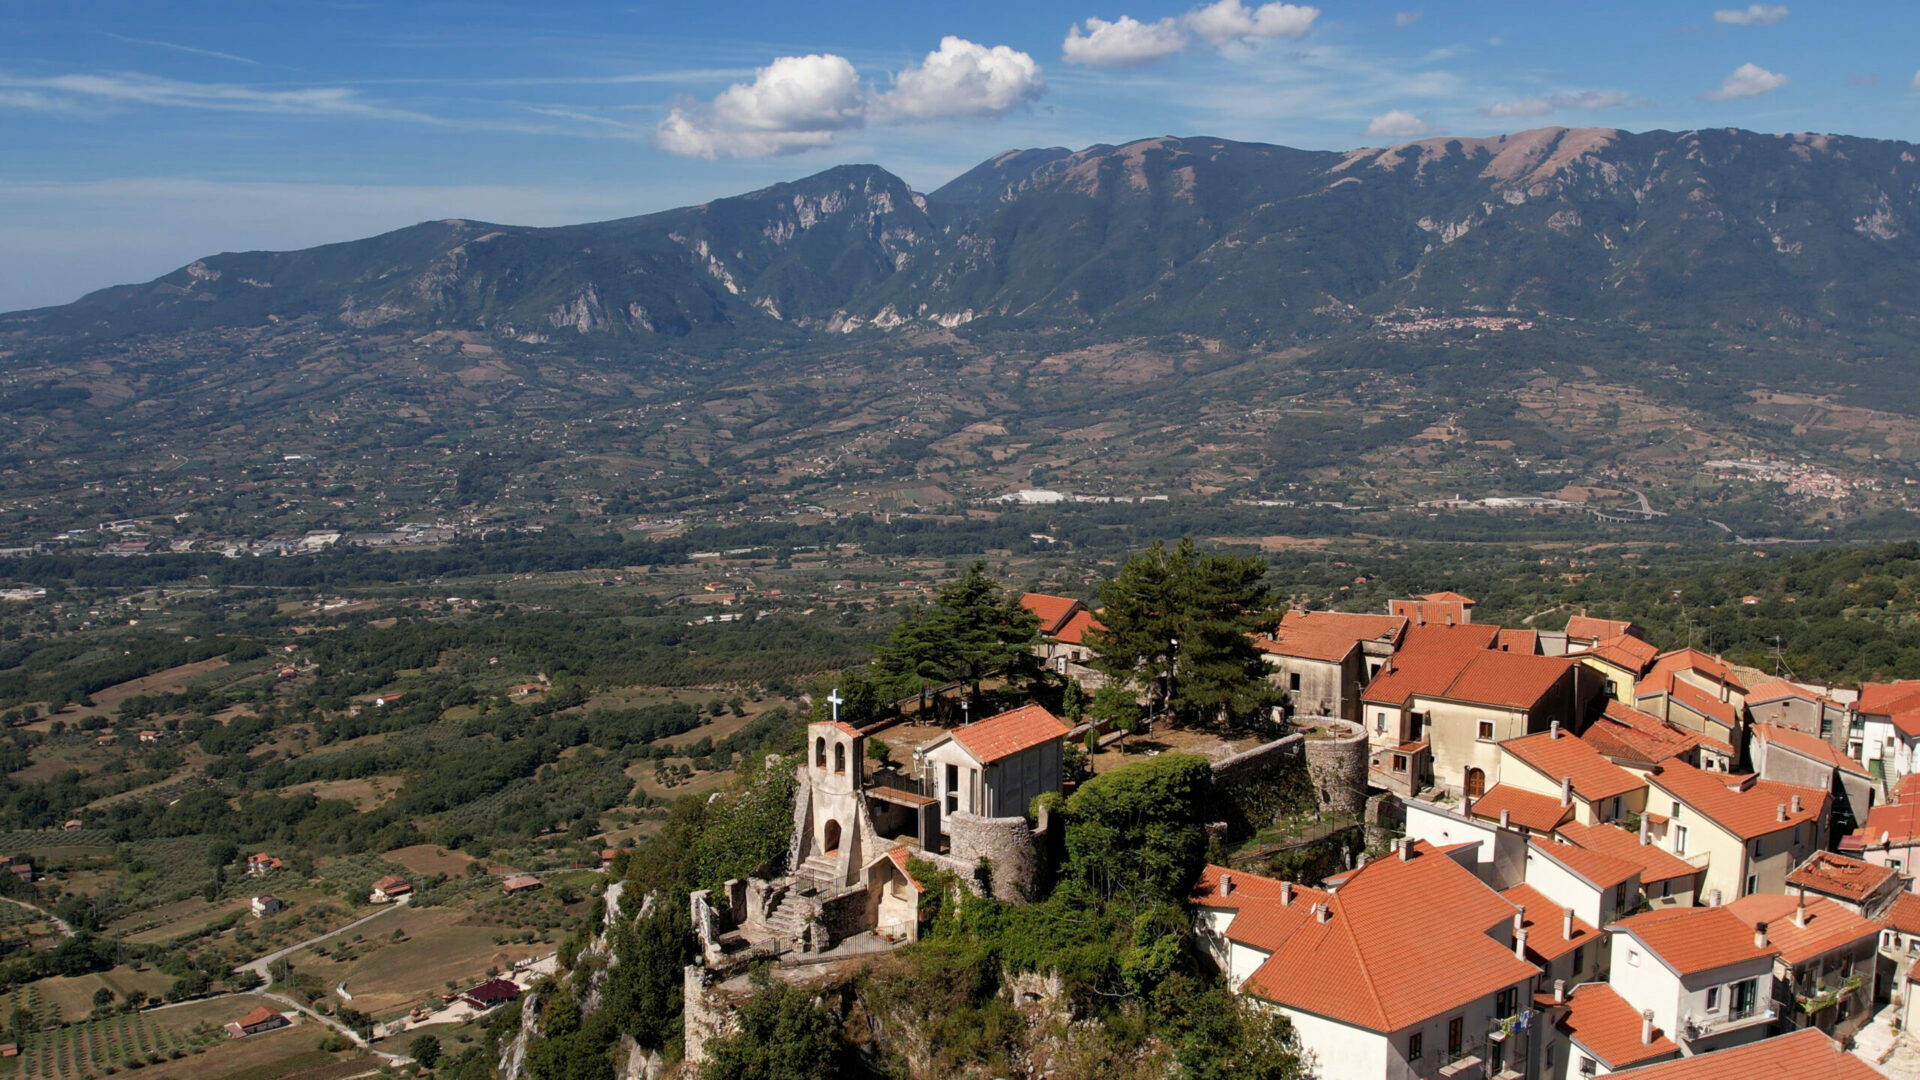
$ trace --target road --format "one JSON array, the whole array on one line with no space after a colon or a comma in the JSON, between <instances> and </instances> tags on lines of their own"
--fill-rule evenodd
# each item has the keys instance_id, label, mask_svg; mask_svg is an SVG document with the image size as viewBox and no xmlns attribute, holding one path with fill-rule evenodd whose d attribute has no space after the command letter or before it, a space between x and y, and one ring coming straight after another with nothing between
<instances>
[{"instance_id":1,"label":"road","mask_svg":"<svg viewBox=\"0 0 1920 1080\"><path fill-rule=\"evenodd\" d=\"M372 1050L367 1040L333 1018L319 1014L305 1004L278 993L262 990L231 992L149 1006L145 1011L159 1011L218 1000L248 996L263 997L283 1005L338 1033L369 1054L383 1059L396 1066L403 1066L413 1062L409 1056Z\"/></svg>"},{"instance_id":2,"label":"road","mask_svg":"<svg viewBox=\"0 0 1920 1080\"><path fill-rule=\"evenodd\" d=\"M0 898L41 915L49 921L58 931L62 936L70 938L74 936L74 932L68 923L42 908L28 902L10 898Z\"/></svg>"},{"instance_id":3,"label":"road","mask_svg":"<svg viewBox=\"0 0 1920 1080\"><path fill-rule=\"evenodd\" d=\"M406 907L410 897L405 897L372 914L349 923L329 932L268 954L233 969L234 974L250 970L255 972L264 980L270 980L268 969L272 962L308 947L359 927L393 911Z\"/></svg>"}]
</instances>

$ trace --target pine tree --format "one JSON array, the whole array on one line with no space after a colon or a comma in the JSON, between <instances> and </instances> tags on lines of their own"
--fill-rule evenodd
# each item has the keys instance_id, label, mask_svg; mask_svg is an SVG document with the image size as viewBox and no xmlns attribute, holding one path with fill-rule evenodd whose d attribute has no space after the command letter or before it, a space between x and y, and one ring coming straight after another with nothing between
<instances>
[{"instance_id":1,"label":"pine tree","mask_svg":"<svg viewBox=\"0 0 1920 1080\"><path fill-rule=\"evenodd\" d=\"M1004 672L1010 685L1029 681L1039 673L1032 651L1039 638L1038 619L1020 604L1018 596L1002 589L989 575L985 561L974 561L960 578L938 590L930 610L912 613L898 625L886 644L878 649L877 665L898 691L909 692L937 682L963 681L977 699L981 680L991 672Z\"/></svg>"}]
</instances>

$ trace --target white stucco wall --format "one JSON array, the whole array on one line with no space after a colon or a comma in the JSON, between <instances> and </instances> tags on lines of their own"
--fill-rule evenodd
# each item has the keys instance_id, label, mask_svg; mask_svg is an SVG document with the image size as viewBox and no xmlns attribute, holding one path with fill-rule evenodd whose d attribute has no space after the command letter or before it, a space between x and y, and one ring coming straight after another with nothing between
<instances>
[{"instance_id":1,"label":"white stucco wall","mask_svg":"<svg viewBox=\"0 0 1920 1080\"><path fill-rule=\"evenodd\" d=\"M1552 900L1558 908L1572 907L1578 917L1595 926L1604 926L1610 919L1613 898L1590 885L1548 857L1530 848L1526 857L1526 883ZM1557 918L1559 911L1548 913L1531 913L1537 920L1550 916Z\"/></svg>"}]
</instances>

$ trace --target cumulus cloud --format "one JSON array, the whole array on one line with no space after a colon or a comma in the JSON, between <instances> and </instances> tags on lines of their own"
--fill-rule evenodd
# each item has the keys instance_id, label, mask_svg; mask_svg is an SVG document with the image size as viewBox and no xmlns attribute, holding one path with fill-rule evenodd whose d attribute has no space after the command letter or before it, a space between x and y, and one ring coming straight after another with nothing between
<instances>
[{"instance_id":1,"label":"cumulus cloud","mask_svg":"<svg viewBox=\"0 0 1920 1080\"><path fill-rule=\"evenodd\" d=\"M1393 18L1395 26L1402 28L1411 26L1420 21L1424 15L1424 9L1396 12Z\"/></svg>"},{"instance_id":2,"label":"cumulus cloud","mask_svg":"<svg viewBox=\"0 0 1920 1080\"><path fill-rule=\"evenodd\" d=\"M733 84L706 107L672 109L655 133L658 145L672 153L708 159L771 156L830 145L835 132L863 124L866 102L857 72L846 58L831 54L812 54L780 58L757 70L754 82Z\"/></svg>"},{"instance_id":3,"label":"cumulus cloud","mask_svg":"<svg viewBox=\"0 0 1920 1080\"><path fill-rule=\"evenodd\" d=\"M1748 26L1774 25L1784 20L1789 15L1789 10L1785 5L1754 3L1743 9L1723 9L1715 11L1713 17L1716 22L1727 25Z\"/></svg>"},{"instance_id":4,"label":"cumulus cloud","mask_svg":"<svg viewBox=\"0 0 1920 1080\"><path fill-rule=\"evenodd\" d=\"M1533 117L1567 109L1598 110L1627 105L1633 100L1630 95L1619 91L1588 90L1575 93L1558 93L1545 97L1527 97L1493 104L1483 111L1490 117Z\"/></svg>"},{"instance_id":5,"label":"cumulus cloud","mask_svg":"<svg viewBox=\"0 0 1920 1080\"><path fill-rule=\"evenodd\" d=\"M1242 38L1275 38L1298 39L1309 33L1320 13L1316 7L1283 3L1269 3L1250 9L1239 0L1217 0L1217 2L1192 10L1182 18L1190 30L1216 47Z\"/></svg>"},{"instance_id":6,"label":"cumulus cloud","mask_svg":"<svg viewBox=\"0 0 1920 1080\"><path fill-rule=\"evenodd\" d=\"M1427 124L1417 116L1404 110L1396 109L1376 117L1366 127L1366 135L1399 138L1419 136L1427 133L1429 129Z\"/></svg>"},{"instance_id":7,"label":"cumulus cloud","mask_svg":"<svg viewBox=\"0 0 1920 1080\"><path fill-rule=\"evenodd\" d=\"M1706 95L1708 99L1720 101L1752 97L1774 90L1789 81L1787 76L1769 71L1753 63L1744 63L1722 81L1718 89Z\"/></svg>"},{"instance_id":8,"label":"cumulus cloud","mask_svg":"<svg viewBox=\"0 0 1920 1080\"><path fill-rule=\"evenodd\" d=\"M1175 19L1165 18L1153 23L1144 23L1124 15L1112 22L1092 16L1071 27L1062 47L1064 61L1094 67L1131 66L1165 58L1183 51L1188 43L1185 34Z\"/></svg>"},{"instance_id":9,"label":"cumulus cloud","mask_svg":"<svg viewBox=\"0 0 1920 1080\"><path fill-rule=\"evenodd\" d=\"M1042 96L1047 88L1039 66L1029 54L1004 46L986 47L955 36L945 36L937 50L929 53L921 64L895 75L893 88L873 98L870 116L876 123L899 119L927 119L945 117L1000 117Z\"/></svg>"},{"instance_id":10,"label":"cumulus cloud","mask_svg":"<svg viewBox=\"0 0 1920 1080\"><path fill-rule=\"evenodd\" d=\"M1217 48L1239 41L1262 38L1300 39L1311 31L1321 12L1314 6L1276 2L1249 7L1241 0L1216 0L1175 17L1165 17L1149 24L1125 15L1111 21L1092 16L1070 27L1062 47L1065 62L1093 67L1133 66L1160 60L1187 50L1194 36Z\"/></svg>"}]
</instances>

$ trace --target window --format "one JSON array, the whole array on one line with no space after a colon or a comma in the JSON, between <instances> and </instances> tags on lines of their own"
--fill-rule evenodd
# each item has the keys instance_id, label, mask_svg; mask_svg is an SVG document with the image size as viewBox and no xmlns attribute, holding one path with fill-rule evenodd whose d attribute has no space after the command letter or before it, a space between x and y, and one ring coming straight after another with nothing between
<instances>
[{"instance_id":1,"label":"window","mask_svg":"<svg viewBox=\"0 0 1920 1080\"><path fill-rule=\"evenodd\" d=\"M1900 872L1903 868L1903 860L1897 859L1888 859L1886 865L1890 868Z\"/></svg>"},{"instance_id":2,"label":"window","mask_svg":"<svg viewBox=\"0 0 1920 1080\"><path fill-rule=\"evenodd\" d=\"M1721 987L1715 986L1707 988L1706 995L1706 1008L1709 1013L1719 1011L1721 996Z\"/></svg>"},{"instance_id":3,"label":"window","mask_svg":"<svg viewBox=\"0 0 1920 1080\"><path fill-rule=\"evenodd\" d=\"M1639 954L1636 950L1629 948L1627 952L1627 961L1630 966L1639 966Z\"/></svg>"},{"instance_id":4,"label":"window","mask_svg":"<svg viewBox=\"0 0 1920 1080\"><path fill-rule=\"evenodd\" d=\"M817 737L815 749L815 765L820 768L826 768L826 745L824 737Z\"/></svg>"},{"instance_id":5,"label":"window","mask_svg":"<svg viewBox=\"0 0 1920 1080\"><path fill-rule=\"evenodd\" d=\"M1447 1046L1447 1054L1450 1059L1456 1059L1461 1055L1464 1048L1463 1044L1464 1026L1462 1017L1454 1017L1448 1023Z\"/></svg>"},{"instance_id":6,"label":"window","mask_svg":"<svg viewBox=\"0 0 1920 1080\"><path fill-rule=\"evenodd\" d=\"M1763 858L1763 845L1761 839L1757 839L1753 841L1751 852L1751 857L1755 859Z\"/></svg>"},{"instance_id":7,"label":"window","mask_svg":"<svg viewBox=\"0 0 1920 1080\"><path fill-rule=\"evenodd\" d=\"M1577 976L1585 972L1585 946L1584 944L1575 949L1573 954L1572 967L1572 973Z\"/></svg>"},{"instance_id":8,"label":"window","mask_svg":"<svg viewBox=\"0 0 1920 1080\"><path fill-rule=\"evenodd\" d=\"M1394 772L1402 773L1406 772L1408 768L1409 760L1406 755L1397 753L1392 755L1392 768Z\"/></svg>"},{"instance_id":9,"label":"window","mask_svg":"<svg viewBox=\"0 0 1920 1080\"><path fill-rule=\"evenodd\" d=\"M836 742L834 746L834 772L839 773L845 773L847 768L846 757L846 743Z\"/></svg>"},{"instance_id":10,"label":"window","mask_svg":"<svg viewBox=\"0 0 1920 1080\"><path fill-rule=\"evenodd\" d=\"M1289 689L1293 691L1298 691L1301 687L1301 678L1299 672L1293 672L1288 675L1289 681Z\"/></svg>"},{"instance_id":11,"label":"window","mask_svg":"<svg viewBox=\"0 0 1920 1080\"><path fill-rule=\"evenodd\" d=\"M1387 729L1387 712L1381 711L1376 713L1376 731L1380 733L1385 733Z\"/></svg>"},{"instance_id":12,"label":"window","mask_svg":"<svg viewBox=\"0 0 1920 1080\"><path fill-rule=\"evenodd\" d=\"M1682 808L1681 803L1676 800L1671 802L1670 817L1676 819L1681 817Z\"/></svg>"},{"instance_id":13,"label":"window","mask_svg":"<svg viewBox=\"0 0 1920 1080\"><path fill-rule=\"evenodd\" d=\"M1512 1016L1517 1013L1517 990L1513 988L1508 988L1497 992L1495 1006L1495 1015L1502 1018Z\"/></svg>"},{"instance_id":14,"label":"window","mask_svg":"<svg viewBox=\"0 0 1920 1080\"><path fill-rule=\"evenodd\" d=\"M1661 899L1669 899L1672 897L1672 880L1661 882Z\"/></svg>"},{"instance_id":15,"label":"window","mask_svg":"<svg viewBox=\"0 0 1920 1080\"><path fill-rule=\"evenodd\" d=\"M1623 798L1619 796L1613 797L1610 818L1616 820L1622 816L1623 812Z\"/></svg>"},{"instance_id":16,"label":"window","mask_svg":"<svg viewBox=\"0 0 1920 1080\"><path fill-rule=\"evenodd\" d=\"M945 775L945 784L946 812L950 815L959 812L959 770L957 765L947 764Z\"/></svg>"},{"instance_id":17,"label":"window","mask_svg":"<svg viewBox=\"0 0 1920 1080\"><path fill-rule=\"evenodd\" d=\"M1627 882L1621 882L1616 887L1614 909L1616 913L1625 911L1627 907Z\"/></svg>"},{"instance_id":18,"label":"window","mask_svg":"<svg viewBox=\"0 0 1920 1080\"><path fill-rule=\"evenodd\" d=\"M1673 833L1673 845L1672 850L1674 855L1681 856L1686 855L1688 832L1686 826L1675 826Z\"/></svg>"},{"instance_id":19,"label":"window","mask_svg":"<svg viewBox=\"0 0 1920 1080\"><path fill-rule=\"evenodd\" d=\"M1729 989L1729 1019L1736 1021L1755 1016L1758 1010L1757 1001L1757 979L1748 979L1731 985Z\"/></svg>"},{"instance_id":20,"label":"window","mask_svg":"<svg viewBox=\"0 0 1920 1080\"><path fill-rule=\"evenodd\" d=\"M1580 1055L1578 1065L1579 1076L1590 1077L1597 1075L1596 1060L1585 1055Z\"/></svg>"},{"instance_id":21,"label":"window","mask_svg":"<svg viewBox=\"0 0 1920 1080\"><path fill-rule=\"evenodd\" d=\"M1480 741L1492 741L1494 737L1494 725L1493 721L1483 720L1478 722L1477 737Z\"/></svg>"},{"instance_id":22,"label":"window","mask_svg":"<svg viewBox=\"0 0 1920 1080\"><path fill-rule=\"evenodd\" d=\"M1758 892L1757 874L1749 874L1746 879L1744 895L1752 895Z\"/></svg>"},{"instance_id":23,"label":"window","mask_svg":"<svg viewBox=\"0 0 1920 1080\"><path fill-rule=\"evenodd\" d=\"M1419 1061L1423 1056L1423 1033L1414 1033L1408 1037L1408 1049L1407 1058L1408 1062Z\"/></svg>"}]
</instances>

